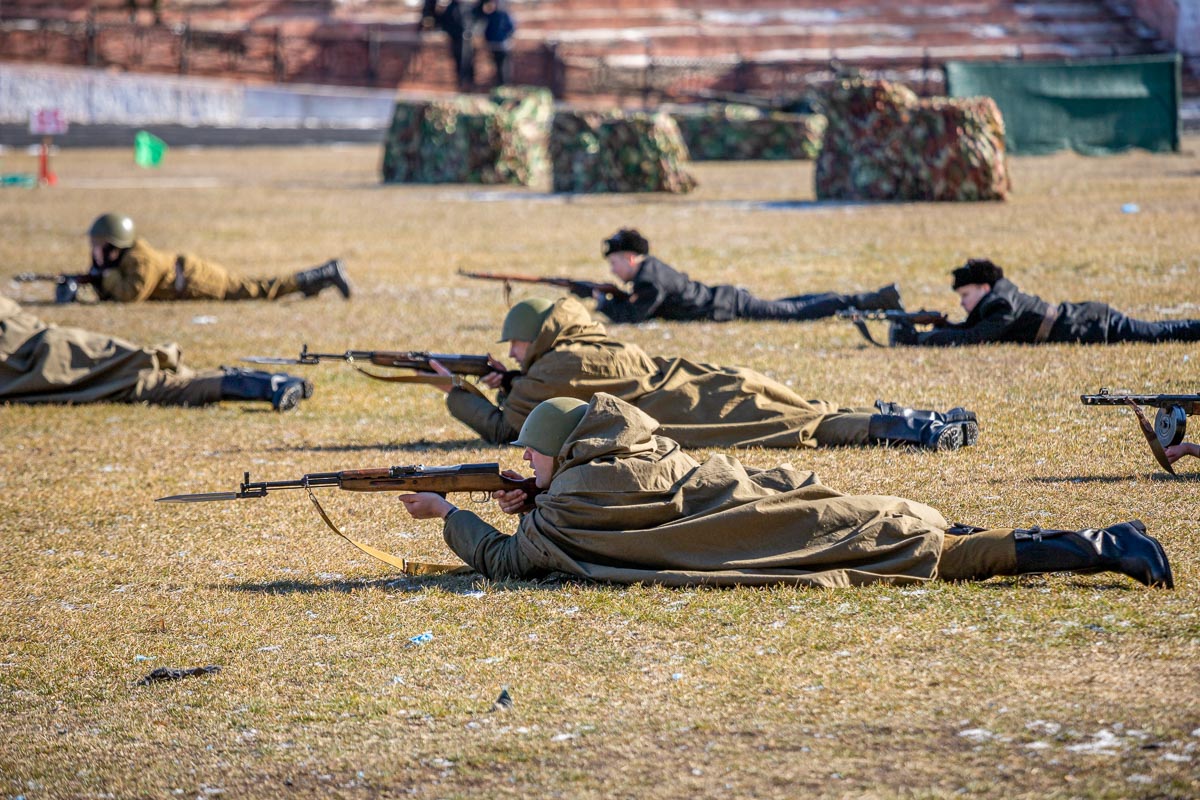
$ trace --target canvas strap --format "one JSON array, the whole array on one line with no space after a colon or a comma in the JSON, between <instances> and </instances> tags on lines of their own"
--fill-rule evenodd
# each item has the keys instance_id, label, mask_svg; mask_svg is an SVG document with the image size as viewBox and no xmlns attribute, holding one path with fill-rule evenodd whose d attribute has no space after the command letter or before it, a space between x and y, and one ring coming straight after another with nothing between
<instances>
[{"instance_id":1,"label":"canvas strap","mask_svg":"<svg viewBox=\"0 0 1200 800\"><path fill-rule=\"evenodd\" d=\"M1045 343L1048 339L1052 329L1059 316L1059 307L1050 305L1047 309L1042 319L1034 338L1034 344Z\"/></svg>"},{"instance_id":2,"label":"canvas strap","mask_svg":"<svg viewBox=\"0 0 1200 800\"><path fill-rule=\"evenodd\" d=\"M333 532L361 551L393 567L410 576L421 576L472 573L473 569L464 565L452 565L413 561L397 557L347 536L334 524L322 507L314 492L306 486L306 490L320 517Z\"/></svg>"},{"instance_id":3,"label":"canvas strap","mask_svg":"<svg viewBox=\"0 0 1200 800\"><path fill-rule=\"evenodd\" d=\"M347 357L347 361L353 369L372 379L384 382L397 383L413 383L438 386L462 388L484 398L482 391L475 385L459 376L445 376L433 374L425 375L385 375L369 371L359 366L353 358Z\"/></svg>"}]
</instances>

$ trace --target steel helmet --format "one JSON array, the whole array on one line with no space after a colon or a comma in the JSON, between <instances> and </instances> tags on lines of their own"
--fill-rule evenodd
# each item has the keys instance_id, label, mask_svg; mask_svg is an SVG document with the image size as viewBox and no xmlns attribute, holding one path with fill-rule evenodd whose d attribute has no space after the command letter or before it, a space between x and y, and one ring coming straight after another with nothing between
<instances>
[{"instance_id":1,"label":"steel helmet","mask_svg":"<svg viewBox=\"0 0 1200 800\"><path fill-rule=\"evenodd\" d=\"M545 456L557 457L571 432L577 427L587 410L589 404L576 398L556 397L542 402L532 410L522 425L519 436L513 445L528 447Z\"/></svg>"},{"instance_id":2,"label":"steel helmet","mask_svg":"<svg viewBox=\"0 0 1200 800\"><path fill-rule=\"evenodd\" d=\"M503 322L500 343L514 340L532 342L537 336L553 305L551 301L541 298L529 298L514 304L509 310Z\"/></svg>"},{"instance_id":3,"label":"steel helmet","mask_svg":"<svg viewBox=\"0 0 1200 800\"><path fill-rule=\"evenodd\" d=\"M136 230L133 220L126 215L114 213L106 213L97 218L92 224L87 233L91 238L111 244L118 248L124 249L132 246L136 238Z\"/></svg>"}]
</instances>

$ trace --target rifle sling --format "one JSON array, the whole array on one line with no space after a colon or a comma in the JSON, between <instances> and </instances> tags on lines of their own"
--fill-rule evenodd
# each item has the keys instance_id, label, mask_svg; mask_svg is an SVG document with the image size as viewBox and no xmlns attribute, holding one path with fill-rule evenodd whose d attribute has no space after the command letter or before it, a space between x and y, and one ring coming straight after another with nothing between
<instances>
[{"instance_id":1,"label":"rifle sling","mask_svg":"<svg viewBox=\"0 0 1200 800\"><path fill-rule=\"evenodd\" d=\"M463 379L459 376L446 376L434 374L426 375L384 375L372 372L362 368L352 359L346 359L351 367L363 375L378 381L396 383L415 383L439 386L456 386L467 390L483 398L483 393L472 383Z\"/></svg>"},{"instance_id":2,"label":"rifle sling","mask_svg":"<svg viewBox=\"0 0 1200 800\"><path fill-rule=\"evenodd\" d=\"M342 532L332 521L324 510L311 488L304 486L320 517L333 532L363 552L399 570L405 575L414 576L457 574L464 574L473 572L472 568L464 565L451 565L422 562L413 562L403 558L399 558L353 539Z\"/></svg>"},{"instance_id":3,"label":"rifle sling","mask_svg":"<svg viewBox=\"0 0 1200 800\"><path fill-rule=\"evenodd\" d=\"M1162 444L1159 440L1154 427L1138 404L1126 397L1126 403L1132 408L1137 419L1141 430L1148 443L1153 454L1159 465L1172 475L1176 474L1170 461L1167 457Z\"/></svg>"},{"instance_id":4,"label":"rifle sling","mask_svg":"<svg viewBox=\"0 0 1200 800\"><path fill-rule=\"evenodd\" d=\"M1053 327L1059 316L1059 307L1050 305L1044 315L1034 338L1034 344L1045 343L1049 337Z\"/></svg>"},{"instance_id":5,"label":"rifle sling","mask_svg":"<svg viewBox=\"0 0 1200 800\"><path fill-rule=\"evenodd\" d=\"M854 319L853 322L854 326L858 329L861 334L868 342L877 347L886 347L874 339L867 326L865 320L861 319Z\"/></svg>"}]
</instances>

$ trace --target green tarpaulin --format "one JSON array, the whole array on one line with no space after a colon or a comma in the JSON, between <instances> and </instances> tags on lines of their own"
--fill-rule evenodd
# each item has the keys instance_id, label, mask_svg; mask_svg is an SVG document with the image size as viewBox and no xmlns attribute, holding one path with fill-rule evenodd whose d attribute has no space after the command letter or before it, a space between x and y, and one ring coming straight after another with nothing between
<instances>
[{"instance_id":1,"label":"green tarpaulin","mask_svg":"<svg viewBox=\"0 0 1200 800\"><path fill-rule=\"evenodd\" d=\"M997 102L1005 122L1007 147L1010 154L1043 154L1066 148L1088 155L1108 154L1136 147L1152 151L1178 151L1180 140L1179 118L1181 62L1177 54L1109 59L1096 59L1065 61L948 62L945 66L947 92L953 97L991 96Z\"/></svg>"}]
</instances>

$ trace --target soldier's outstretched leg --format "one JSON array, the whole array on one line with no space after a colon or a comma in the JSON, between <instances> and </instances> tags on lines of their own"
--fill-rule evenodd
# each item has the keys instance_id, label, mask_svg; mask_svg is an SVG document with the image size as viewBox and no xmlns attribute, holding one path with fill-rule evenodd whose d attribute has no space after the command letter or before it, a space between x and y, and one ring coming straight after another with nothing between
<instances>
[{"instance_id":1,"label":"soldier's outstretched leg","mask_svg":"<svg viewBox=\"0 0 1200 800\"><path fill-rule=\"evenodd\" d=\"M126 393L114 399L167 406L203 406L220 400L223 372L219 370L207 370L196 372L184 366L179 366L174 369L148 369L140 371L137 384Z\"/></svg>"},{"instance_id":2,"label":"soldier's outstretched leg","mask_svg":"<svg viewBox=\"0 0 1200 800\"><path fill-rule=\"evenodd\" d=\"M738 318L785 321L805 321L829 317L841 311L853 308L864 310L890 310L902 308L898 287L894 283L875 292L846 295L832 292L800 295L769 301L747 296L740 297L736 312Z\"/></svg>"},{"instance_id":3,"label":"soldier's outstretched leg","mask_svg":"<svg viewBox=\"0 0 1200 800\"><path fill-rule=\"evenodd\" d=\"M918 419L935 419L945 423L954 423L959 424L962 430L963 446L973 446L977 443L979 432L977 416L974 412L961 407L956 407L944 412L911 408L898 403L876 400L875 407L880 414L909 416Z\"/></svg>"},{"instance_id":4,"label":"soldier's outstretched leg","mask_svg":"<svg viewBox=\"0 0 1200 800\"><path fill-rule=\"evenodd\" d=\"M860 310L903 310L898 284L893 283L882 287L875 291L850 295L848 295L854 307Z\"/></svg>"},{"instance_id":5,"label":"soldier's outstretched leg","mask_svg":"<svg viewBox=\"0 0 1200 800\"><path fill-rule=\"evenodd\" d=\"M349 299L352 290L343 263L339 260L333 259L318 267L296 273L294 277L298 287L306 296L314 296L324 289L331 287L336 288L344 298Z\"/></svg>"},{"instance_id":6,"label":"soldier's outstretched leg","mask_svg":"<svg viewBox=\"0 0 1200 800\"><path fill-rule=\"evenodd\" d=\"M237 368L222 368L224 373L220 385L220 399L247 400L262 400L271 402L273 408L278 411L287 411L296 408L302 399L309 399L313 393L313 384L307 379L285 373L275 373Z\"/></svg>"},{"instance_id":7,"label":"soldier's outstretched leg","mask_svg":"<svg viewBox=\"0 0 1200 800\"><path fill-rule=\"evenodd\" d=\"M1108 343L1137 342L1200 341L1200 320L1185 319L1181 320L1148 321L1131 318L1120 312L1112 311L1109 318Z\"/></svg>"},{"instance_id":8,"label":"soldier's outstretched leg","mask_svg":"<svg viewBox=\"0 0 1200 800\"><path fill-rule=\"evenodd\" d=\"M995 576L1064 572L1087 574L1110 571L1128 576L1147 586L1173 589L1173 579L1167 555L1158 541L1147 534L1144 524L1138 519L1103 528L1077 531L1032 529L998 529L945 537L939 564L939 577L945 580L980 580Z\"/></svg>"},{"instance_id":9,"label":"soldier's outstretched leg","mask_svg":"<svg viewBox=\"0 0 1200 800\"><path fill-rule=\"evenodd\" d=\"M931 418L923 418L899 414L877 414L870 417L868 433L869 440L875 443L900 444L909 444L922 448L940 451L961 449L964 442L962 424Z\"/></svg>"}]
</instances>

